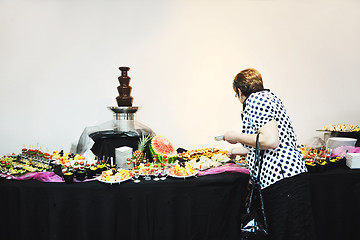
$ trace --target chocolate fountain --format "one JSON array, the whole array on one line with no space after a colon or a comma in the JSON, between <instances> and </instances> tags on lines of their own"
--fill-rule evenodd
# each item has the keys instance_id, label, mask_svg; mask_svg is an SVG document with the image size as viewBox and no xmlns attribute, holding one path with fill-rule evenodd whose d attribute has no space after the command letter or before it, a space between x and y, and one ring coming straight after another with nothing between
<instances>
[{"instance_id":1,"label":"chocolate fountain","mask_svg":"<svg viewBox=\"0 0 360 240\"><path fill-rule=\"evenodd\" d=\"M136 121L135 116L140 107L136 106L132 106L133 102L133 98L131 95L132 88L129 84L131 79L128 75L129 67L119 67L122 75L117 78L120 84L117 89L119 95L115 98L118 106L111 106L107 107L114 113L114 120L92 127L87 127L85 129L80 137L77 147L77 153L86 155L86 152L97 156L100 158L107 157L115 157L115 149L122 146L128 146L135 150L137 149L138 141L142 135L155 135L155 133L148 127Z\"/></svg>"},{"instance_id":2,"label":"chocolate fountain","mask_svg":"<svg viewBox=\"0 0 360 240\"><path fill-rule=\"evenodd\" d=\"M118 79L120 84L117 88L119 95L116 99L118 106L107 107L114 112L115 120L115 130L120 131L130 131L135 129L134 122L135 118L135 114L140 107L132 107L133 100L133 96L132 98L131 93L132 88L129 84L131 79L128 75L129 67L120 67L121 75Z\"/></svg>"}]
</instances>

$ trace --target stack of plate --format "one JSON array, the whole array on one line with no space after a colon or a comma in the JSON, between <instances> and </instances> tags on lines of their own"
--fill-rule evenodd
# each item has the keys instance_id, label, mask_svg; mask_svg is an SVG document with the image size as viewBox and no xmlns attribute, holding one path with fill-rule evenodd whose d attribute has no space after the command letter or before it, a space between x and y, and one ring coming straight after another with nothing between
<instances>
[{"instance_id":1,"label":"stack of plate","mask_svg":"<svg viewBox=\"0 0 360 240\"><path fill-rule=\"evenodd\" d=\"M360 167L360 153L348 153L346 156L346 164L349 168L354 169L359 169Z\"/></svg>"},{"instance_id":2,"label":"stack of plate","mask_svg":"<svg viewBox=\"0 0 360 240\"><path fill-rule=\"evenodd\" d=\"M350 146L354 147L357 141L358 140L354 138L338 137L331 137L327 140L326 147L327 148L334 149L334 148L342 146Z\"/></svg>"}]
</instances>

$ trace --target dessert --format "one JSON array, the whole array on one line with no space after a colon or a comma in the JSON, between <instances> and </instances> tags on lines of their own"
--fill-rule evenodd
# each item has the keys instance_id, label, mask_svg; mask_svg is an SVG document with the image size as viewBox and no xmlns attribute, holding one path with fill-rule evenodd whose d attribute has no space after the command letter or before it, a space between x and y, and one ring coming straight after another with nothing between
<instances>
[{"instance_id":1,"label":"dessert","mask_svg":"<svg viewBox=\"0 0 360 240\"><path fill-rule=\"evenodd\" d=\"M178 157L183 159L186 160L200 159L201 156L204 156L210 158L215 155L217 154L226 155L227 151L225 151L215 148L203 148L201 149L197 149L191 150L181 153L178 154Z\"/></svg>"},{"instance_id":2,"label":"dessert","mask_svg":"<svg viewBox=\"0 0 360 240\"><path fill-rule=\"evenodd\" d=\"M139 170L139 174L142 175L146 175L146 174L150 175L154 175L155 171L155 164L153 163L141 163L136 167L138 167L137 169Z\"/></svg>"},{"instance_id":3,"label":"dessert","mask_svg":"<svg viewBox=\"0 0 360 240\"><path fill-rule=\"evenodd\" d=\"M246 157L248 156L244 155L246 156L238 156L234 159L235 163L243 167L247 167L247 161Z\"/></svg>"},{"instance_id":4,"label":"dessert","mask_svg":"<svg viewBox=\"0 0 360 240\"><path fill-rule=\"evenodd\" d=\"M217 154L212 155L212 157L202 156L201 155L199 159L195 158L193 159L188 161L189 165L190 165L194 168L201 170L204 170L215 167L218 167L230 161L231 159L225 154L219 153Z\"/></svg>"},{"instance_id":5,"label":"dessert","mask_svg":"<svg viewBox=\"0 0 360 240\"><path fill-rule=\"evenodd\" d=\"M63 174L63 178L65 182L66 183L72 183L74 178L74 176L73 172L68 171L70 172L66 172Z\"/></svg>"},{"instance_id":6,"label":"dessert","mask_svg":"<svg viewBox=\"0 0 360 240\"><path fill-rule=\"evenodd\" d=\"M83 163L87 161L85 157L79 154L71 153L67 153L62 150L58 150L60 151L54 151L52 157L53 160L56 160L56 163L61 164L69 164L69 162L73 161L74 163L74 164L78 161L79 161L78 164L82 162L84 162Z\"/></svg>"},{"instance_id":7,"label":"dessert","mask_svg":"<svg viewBox=\"0 0 360 240\"><path fill-rule=\"evenodd\" d=\"M179 163L174 164L170 169L169 167L168 173L170 176L177 177L185 177L194 176L196 175L198 171L191 166L191 165L186 162L182 167Z\"/></svg>"},{"instance_id":8,"label":"dessert","mask_svg":"<svg viewBox=\"0 0 360 240\"><path fill-rule=\"evenodd\" d=\"M358 131L360 130L360 126L359 125L343 124L328 124L324 126L322 130L325 131L329 131L346 132L353 132Z\"/></svg>"},{"instance_id":9,"label":"dessert","mask_svg":"<svg viewBox=\"0 0 360 240\"><path fill-rule=\"evenodd\" d=\"M131 178L132 176L132 175L131 171L123 169L119 169L117 170L113 168L114 169L107 170L102 172L101 176L99 178L101 181L106 182L118 182L126 180Z\"/></svg>"}]
</instances>

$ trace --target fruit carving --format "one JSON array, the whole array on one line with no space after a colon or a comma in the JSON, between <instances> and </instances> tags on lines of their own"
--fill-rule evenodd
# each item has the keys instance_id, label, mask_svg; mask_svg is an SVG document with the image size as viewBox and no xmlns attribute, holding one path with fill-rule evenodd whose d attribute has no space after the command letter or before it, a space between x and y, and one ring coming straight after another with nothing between
<instances>
[{"instance_id":1,"label":"fruit carving","mask_svg":"<svg viewBox=\"0 0 360 240\"><path fill-rule=\"evenodd\" d=\"M137 150L133 152L133 158L135 158L137 164L141 163L141 162L145 156L145 154L144 152L146 147L148 143L151 138L151 136L149 135L146 136L144 135L143 134L139 140L138 144L138 148Z\"/></svg>"},{"instance_id":2,"label":"fruit carving","mask_svg":"<svg viewBox=\"0 0 360 240\"><path fill-rule=\"evenodd\" d=\"M169 163L173 163L177 158L177 154L176 150L171 142L166 138L162 136L156 135L158 136L153 137L150 144L149 145L150 151L153 156L156 155L157 160L159 163L163 163L164 158L167 158L168 162Z\"/></svg>"}]
</instances>

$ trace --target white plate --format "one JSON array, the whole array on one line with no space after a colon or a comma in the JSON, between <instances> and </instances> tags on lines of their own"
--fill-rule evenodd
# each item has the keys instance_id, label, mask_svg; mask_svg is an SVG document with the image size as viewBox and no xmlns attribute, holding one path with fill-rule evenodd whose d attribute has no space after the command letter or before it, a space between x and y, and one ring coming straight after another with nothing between
<instances>
[{"instance_id":1,"label":"white plate","mask_svg":"<svg viewBox=\"0 0 360 240\"><path fill-rule=\"evenodd\" d=\"M119 183L124 182L132 178L133 177L129 177L125 179L118 181L105 181L101 179L101 176L100 176L96 178L97 180L103 183L112 184L121 184Z\"/></svg>"},{"instance_id":2,"label":"white plate","mask_svg":"<svg viewBox=\"0 0 360 240\"><path fill-rule=\"evenodd\" d=\"M171 174L168 172L168 175L175 178L186 178L196 176L198 172L196 169L192 175L182 176L178 176Z\"/></svg>"}]
</instances>

